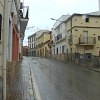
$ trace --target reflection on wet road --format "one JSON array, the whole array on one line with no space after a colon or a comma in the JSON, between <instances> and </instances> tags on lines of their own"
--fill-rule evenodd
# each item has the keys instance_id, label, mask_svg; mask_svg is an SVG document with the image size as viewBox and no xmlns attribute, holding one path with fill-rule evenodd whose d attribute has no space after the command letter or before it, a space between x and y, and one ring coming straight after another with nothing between
<instances>
[{"instance_id":1,"label":"reflection on wet road","mask_svg":"<svg viewBox=\"0 0 100 100\"><path fill-rule=\"evenodd\" d=\"M31 64L32 68L36 81L39 91L41 98L41 100L100 100L100 73L95 72L81 68L71 64L69 64L62 62L51 59L39 58L29 58L32 59Z\"/></svg>"}]
</instances>

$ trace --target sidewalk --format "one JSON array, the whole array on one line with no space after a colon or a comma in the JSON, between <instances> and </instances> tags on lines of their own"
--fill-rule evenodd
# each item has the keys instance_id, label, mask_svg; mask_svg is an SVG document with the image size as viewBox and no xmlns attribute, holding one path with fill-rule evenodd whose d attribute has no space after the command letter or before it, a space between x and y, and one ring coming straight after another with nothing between
<instances>
[{"instance_id":1,"label":"sidewalk","mask_svg":"<svg viewBox=\"0 0 100 100\"><path fill-rule=\"evenodd\" d=\"M29 62L29 58L31 61L31 58L23 57L23 59L20 65L20 70L19 68L18 74L16 78L16 80L13 85L9 93L7 100L36 100L34 94L33 89L33 85L31 77L30 69Z\"/></svg>"},{"instance_id":2,"label":"sidewalk","mask_svg":"<svg viewBox=\"0 0 100 100\"><path fill-rule=\"evenodd\" d=\"M100 68L91 68L92 71L99 72L100 74Z\"/></svg>"},{"instance_id":3,"label":"sidewalk","mask_svg":"<svg viewBox=\"0 0 100 100\"><path fill-rule=\"evenodd\" d=\"M84 68L82 65L77 65L76 63L72 62L70 62L62 60L54 59L55 60L67 63L67 64L71 64L75 65L79 67L80 66L83 68ZM91 70L97 72L99 72L100 74L100 67L96 68L92 68L88 70ZM53 59L53 58L40 57L40 58Z\"/></svg>"}]
</instances>

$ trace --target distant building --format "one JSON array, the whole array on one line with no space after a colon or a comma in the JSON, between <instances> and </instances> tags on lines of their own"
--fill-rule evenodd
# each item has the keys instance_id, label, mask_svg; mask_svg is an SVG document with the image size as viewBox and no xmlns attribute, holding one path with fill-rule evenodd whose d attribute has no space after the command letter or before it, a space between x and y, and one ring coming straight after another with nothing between
<instances>
[{"instance_id":1,"label":"distant building","mask_svg":"<svg viewBox=\"0 0 100 100\"><path fill-rule=\"evenodd\" d=\"M35 58L36 54L36 33L33 34L28 37L28 56L34 56Z\"/></svg>"},{"instance_id":2,"label":"distant building","mask_svg":"<svg viewBox=\"0 0 100 100\"><path fill-rule=\"evenodd\" d=\"M50 51L49 45L48 45L50 42L50 35L51 31L47 30L43 30L42 32L41 30L41 35L39 35L36 39L36 56L43 57L49 57L50 53L49 51Z\"/></svg>"},{"instance_id":3,"label":"distant building","mask_svg":"<svg viewBox=\"0 0 100 100\"><path fill-rule=\"evenodd\" d=\"M49 35L50 33L50 40L48 44L49 48L49 56L51 59L52 55L52 31L50 31Z\"/></svg>"},{"instance_id":4,"label":"distant building","mask_svg":"<svg viewBox=\"0 0 100 100\"><path fill-rule=\"evenodd\" d=\"M23 56L28 56L28 46L23 46Z\"/></svg>"}]
</instances>

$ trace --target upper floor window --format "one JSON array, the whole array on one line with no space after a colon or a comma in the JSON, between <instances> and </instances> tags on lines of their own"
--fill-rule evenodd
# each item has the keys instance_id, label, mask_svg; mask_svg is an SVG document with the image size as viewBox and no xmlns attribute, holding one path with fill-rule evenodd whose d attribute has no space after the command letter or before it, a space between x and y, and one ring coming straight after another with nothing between
<instances>
[{"instance_id":1,"label":"upper floor window","mask_svg":"<svg viewBox=\"0 0 100 100\"><path fill-rule=\"evenodd\" d=\"M35 40L35 35L34 37L34 42Z\"/></svg>"},{"instance_id":2,"label":"upper floor window","mask_svg":"<svg viewBox=\"0 0 100 100\"><path fill-rule=\"evenodd\" d=\"M89 18L85 18L85 22L89 22Z\"/></svg>"},{"instance_id":3,"label":"upper floor window","mask_svg":"<svg viewBox=\"0 0 100 100\"><path fill-rule=\"evenodd\" d=\"M32 38L32 43L33 41L33 36Z\"/></svg>"},{"instance_id":4,"label":"upper floor window","mask_svg":"<svg viewBox=\"0 0 100 100\"><path fill-rule=\"evenodd\" d=\"M100 36L98 36L98 40L100 40Z\"/></svg>"},{"instance_id":5,"label":"upper floor window","mask_svg":"<svg viewBox=\"0 0 100 100\"><path fill-rule=\"evenodd\" d=\"M35 47L35 42L34 44L34 49Z\"/></svg>"},{"instance_id":6,"label":"upper floor window","mask_svg":"<svg viewBox=\"0 0 100 100\"><path fill-rule=\"evenodd\" d=\"M62 53L64 53L65 46L62 46Z\"/></svg>"}]
</instances>

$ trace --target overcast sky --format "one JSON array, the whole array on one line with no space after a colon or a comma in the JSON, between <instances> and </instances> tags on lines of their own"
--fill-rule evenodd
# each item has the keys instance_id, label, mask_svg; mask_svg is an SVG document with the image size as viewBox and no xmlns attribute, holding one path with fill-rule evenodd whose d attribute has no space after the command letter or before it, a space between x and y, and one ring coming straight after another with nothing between
<instances>
[{"instance_id":1,"label":"overcast sky","mask_svg":"<svg viewBox=\"0 0 100 100\"><path fill-rule=\"evenodd\" d=\"M32 30L26 30L25 35L24 41L24 45L27 45L27 37L32 34L39 29L47 29L51 30L51 29L53 26L55 22L55 21L50 19L50 18L54 18L57 19L61 17L63 15L65 15L70 14L70 15L74 13L85 13L94 12L99 10L98 0L24 0L24 4L25 6L29 6L29 21L27 26L31 27L34 26L36 27Z\"/></svg>"}]
</instances>

